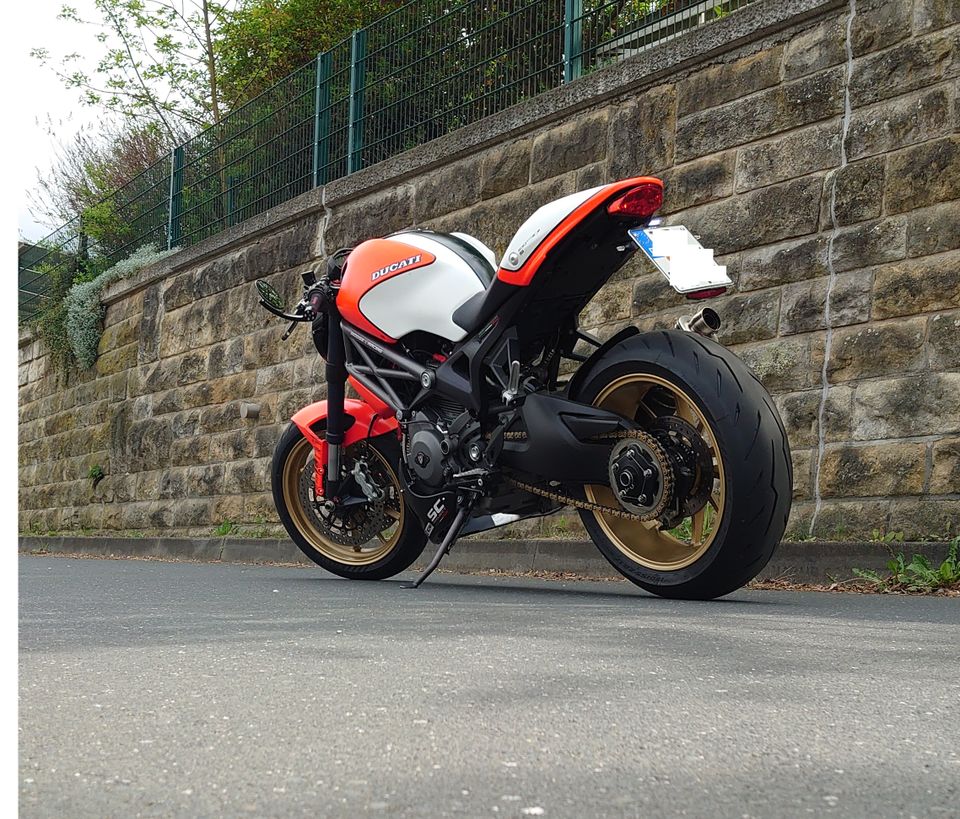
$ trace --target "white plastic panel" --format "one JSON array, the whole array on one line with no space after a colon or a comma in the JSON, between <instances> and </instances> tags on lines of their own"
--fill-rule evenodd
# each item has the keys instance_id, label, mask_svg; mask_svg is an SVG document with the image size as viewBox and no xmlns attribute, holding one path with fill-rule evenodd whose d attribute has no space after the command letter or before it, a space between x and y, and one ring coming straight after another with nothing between
<instances>
[{"instance_id":1,"label":"white plastic panel","mask_svg":"<svg viewBox=\"0 0 960 819\"><path fill-rule=\"evenodd\" d=\"M425 331L452 341L460 341L467 333L452 321L453 312L468 299L485 289L476 274L459 256L445 246L421 234L412 232L393 235L392 239L428 251L436 256L436 261L432 264L390 277L372 287L360 300L359 307L364 316L374 325L392 338L399 338L413 331Z\"/></svg>"},{"instance_id":2,"label":"white plastic panel","mask_svg":"<svg viewBox=\"0 0 960 819\"><path fill-rule=\"evenodd\" d=\"M465 241L476 249L491 265L495 270L497 267L495 252L478 239L468 234L457 232L450 234Z\"/></svg>"},{"instance_id":3,"label":"white plastic panel","mask_svg":"<svg viewBox=\"0 0 960 819\"><path fill-rule=\"evenodd\" d=\"M607 186L600 186L563 197L547 204L535 211L521 226L509 244L500 265L504 270L517 271L536 249L557 226L578 207L595 194Z\"/></svg>"}]
</instances>

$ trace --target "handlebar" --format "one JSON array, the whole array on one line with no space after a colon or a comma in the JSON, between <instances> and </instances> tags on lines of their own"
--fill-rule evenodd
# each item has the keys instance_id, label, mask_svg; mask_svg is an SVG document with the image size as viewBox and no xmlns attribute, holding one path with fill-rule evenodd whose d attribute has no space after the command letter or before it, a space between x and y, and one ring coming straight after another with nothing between
<instances>
[{"instance_id":1,"label":"handlebar","mask_svg":"<svg viewBox=\"0 0 960 819\"><path fill-rule=\"evenodd\" d=\"M299 323L311 322L335 304L335 289L331 289L325 281L318 285L314 276L310 273L304 275L305 291L304 296L296 306L295 313L287 313L265 300L261 294L259 304L272 314L290 322L290 326L280 338L284 341L289 338Z\"/></svg>"},{"instance_id":2,"label":"handlebar","mask_svg":"<svg viewBox=\"0 0 960 819\"><path fill-rule=\"evenodd\" d=\"M261 297L259 301L260 305L276 316L295 323L300 322L312 321L319 313L325 309L327 301L325 293L317 287L309 291L297 305L295 314L289 314L275 308Z\"/></svg>"},{"instance_id":3,"label":"handlebar","mask_svg":"<svg viewBox=\"0 0 960 819\"><path fill-rule=\"evenodd\" d=\"M307 321L308 319L301 315L288 314L282 311L277 309L267 302L262 298L259 299L259 304L269 312L283 319L294 322Z\"/></svg>"},{"instance_id":4,"label":"handlebar","mask_svg":"<svg viewBox=\"0 0 960 819\"><path fill-rule=\"evenodd\" d=\"M321 290L317 288L313 288L307 295L309 306L314 316L319 315L321 311L325 309L327 300L326 294Z\"/></svg>"}]
</instances>

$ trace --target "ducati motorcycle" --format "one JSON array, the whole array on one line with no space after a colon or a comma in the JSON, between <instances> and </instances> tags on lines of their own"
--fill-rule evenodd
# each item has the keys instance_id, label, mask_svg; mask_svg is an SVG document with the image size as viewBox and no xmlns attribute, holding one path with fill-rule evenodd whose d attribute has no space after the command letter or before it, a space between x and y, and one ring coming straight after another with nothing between
<instances>
[{"instance_id":1,"label":"ducati motorcycle","mask_svg":"<svg viewBox=\"0 0 960 819\"><path fill-rule=\"evenodd\" d=\"M381 580L410 568L430 540L436 551L423 573L406 587L418 587L460 536L575 507L598 550L625 577L652 593L670 598L708 599L727 594L753 579L769 560L785 529L793 496L791 459L784 427L768 393L741 360L711 338L721 323L716 312L706 307L669 330L643 332L629 326L603 341L579 329L578 316L602 286L638 251L647 254L678 291L695 300L718 295L732 282L685 227L662 227L654 216L663 201L662 181L639 176L566 196L540 208L520 227L499 263L490 249L471 235L412 229L364 242L329 257L324 277L303 273L303 297L291 312L269 282L256 282L263 308L292 322L283 339L301 322L310 324L316 349L325 360L327 398L297 412L276 447L272 465L272 494L281 522L301 550L321 567L345 578Z\"/></svg>"}]
</instances>

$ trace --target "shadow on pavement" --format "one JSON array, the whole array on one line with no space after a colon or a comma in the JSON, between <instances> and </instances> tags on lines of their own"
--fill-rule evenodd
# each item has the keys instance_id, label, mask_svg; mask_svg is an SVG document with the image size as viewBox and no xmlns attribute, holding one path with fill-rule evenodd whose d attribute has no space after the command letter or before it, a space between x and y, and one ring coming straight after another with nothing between
<instances>
[{"instance_id":1,"label":"shadow on pavement","mask_svg":"<svg viewBox=\"0 0 960 819\"><path fill-rule=\"evenodd\" d=\"M535 582L554 585L526 585L523 578L511 576L501 576L494 578L478 577L476 582L464 582L460 580L431 579L418 589L400 589L400 583L408 577L398 577L387 580L366 583L325 576L283 578L280 582L288 584L348 583L362 588L375 586L379 590L389 587L412 601L420 600L429 601L431 592L439 592L447 589L476 596L502 595L517 595L555 598L559 601L577 598L587 598L597 600L623 600L630 599L667 605L701 606L706 605L729 605L768 606L791 605L794 601L767 598L743 597L743 589L719 599L704 601L670 599L656 596L628 583L617 584L621 587L615 591L605 588L611 582L597 581L566 581L532 578Z\"/></svg>"}]
</instances>

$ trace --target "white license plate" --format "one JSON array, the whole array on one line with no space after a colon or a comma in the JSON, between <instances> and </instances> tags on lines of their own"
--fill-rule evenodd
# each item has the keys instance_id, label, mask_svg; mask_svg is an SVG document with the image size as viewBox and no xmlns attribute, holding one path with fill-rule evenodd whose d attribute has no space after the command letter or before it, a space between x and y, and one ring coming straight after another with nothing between
<instances>
[{"instance_id":1,"label":"white license plate","mask_svg":"<svg viewBox=\"0 0 960 819\"><path fill-rule=\"evenodd\" d=\"M702 247L694 235L685 226L658 226L629 229L629 234L636 244L667 279L671 286L679 293L684 293L713 288L729 287L733 284L726 271L726 266L715 263L713 250Z\"/></svg>"}]
</instances>

